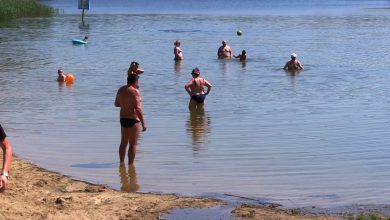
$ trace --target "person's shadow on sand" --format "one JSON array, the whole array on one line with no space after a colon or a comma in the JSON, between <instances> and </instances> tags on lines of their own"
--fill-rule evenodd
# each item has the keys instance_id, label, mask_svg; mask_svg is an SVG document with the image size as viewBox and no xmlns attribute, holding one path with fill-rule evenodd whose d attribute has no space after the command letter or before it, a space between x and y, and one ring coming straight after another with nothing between
<instances>
[{"instance_id":1,"label":"person's shadow on sand","mask_svg":"<svg viewBox=\"0 0 390 220\"><path fill-rule=\"evenodd\" d=\"M126 170L126 166L124 165L120 165L119 168L119 173L121 185L121 191L132 192L137 192L139 189L140 188L137 182L137 179L135 167L134 165L129 165L128 170L127 172Z\"/></svg>"}]
</instances>

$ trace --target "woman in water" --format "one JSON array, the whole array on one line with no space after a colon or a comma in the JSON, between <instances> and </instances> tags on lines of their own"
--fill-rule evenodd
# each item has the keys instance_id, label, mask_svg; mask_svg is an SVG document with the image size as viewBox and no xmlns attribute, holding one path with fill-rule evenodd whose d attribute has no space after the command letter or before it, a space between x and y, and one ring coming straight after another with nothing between
<instances>
[{"instance_id":1,"label":"woman in water","mask_svg":"<svg viewBox=\"0 0 390 220\"><path fill-rule=\"evenodd\" d=\"M204 101L207 95L210 93L212 86L206 79L200 77L200 71L198 68L194 68L191 73L193 78L189 81L187 83L184 88L190 96L189 108L190 110L199 109L203 109L204 107ZM208 88L206 94L204 91L204 87Z\"/></svg>"},{"instance_id":2,"label":"woman in water","mask_svg":"<svg viewBox=\"0 0 390 220\"><path fill-rule=\"evenodd\" d=\"M139 67L139 63L134 61L133 62L132 61L128 70L128 74L136 74L138 75L144 73L144 70L140 68Z\"/></svg>"}]
</instances>

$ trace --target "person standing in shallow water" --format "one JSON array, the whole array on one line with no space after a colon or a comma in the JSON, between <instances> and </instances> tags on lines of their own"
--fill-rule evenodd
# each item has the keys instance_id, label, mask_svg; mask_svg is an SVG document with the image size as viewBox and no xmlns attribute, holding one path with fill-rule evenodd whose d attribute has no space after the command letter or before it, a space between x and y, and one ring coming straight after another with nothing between
<instances>
[{"instance_id":1,"label":"person standing in shallow water","mask_svg":"<svg viewBox=\"0 0 390 220\"><path fill-rule=\"evenodd\" d=\"M207 95L210 93L212 86L206 79L200 77L200 71L198 68L194 68L191 73L193 78L193 79L189 80L185 86L184 88L190 96L189 107L190 110L199 109L204 109L204 101ZM204 87L208 88L206 94L204 91Z\"/></svg>"},{"instance_id":2,"label":"person standing in shallow water","mask_svg":"<svg viewBox=\"0 0 390 220\"><path fill-rule=\"evenodd\" d=\"M232 54L232 49L228 45L226 40L223 40L221 45L218 50L218 58L223 59L227 58L231 58L233 53Z\"/></svg>"},{"instance_id":3,"label":"person standing in shallow water","mask_svg":"<svg viewBox=\"0 0 390 220\"><path fill-rule=\"evenodd\" d=\"M304 69L302 65L298 59L297 60L297 55L294 53L292 53L291 56L291 60L287 62L283 68L284 70L293 71L297 71L302 70Z\"/></svg>"},{"instance_id":4,"label":"person standing in shallow water","mask_svg":"<svg viewBox=\"0 0 390 220\"><path fill-rule=\"evenodd\" d=\"M0 177L0 191L4 191L8 183L9 174L10 166L12 158L12 148L10 143L0 123L0 145L3 151L3 164L2 171Z\"/></svg>"},{"instance_id":5,"label":"person standing in shallow water","mask_svg":"<svg viewBox=\"0 0 390 220\"><path fill-rule=\"evenodd\" d=\"M175 47L174 48L174 54L175 58L173 58L177 61L183 60L183 55L182 51L180 47L181 43L179 40L176 40L174 43Z\"/></svg>"},{"instance_id":6,"label":"person standing in shallow water","mask_svg":"<svg viewBox=\"0 0 390 220\"><path fill-rule=\"evenodd\" d=\"M60 82L65 82L66 74L65 76L64 72L62 68L59 68L57 72L58 74L57 81Z\"/></svg>"},{"instance_id":7,"label":"person standing in shallow water","mask_svg":"<svg viewBox=\"0 0 390 220\"><path fill-rule=\"evenodd\" d=\"M136 74L129 74L127 78L127 85L120 87L117 93L115 101L115 106L120 108L121 139L119 150L120 164L124 164L127 146L129 143L128 160L128 164L133 166L136 153L140 128L139 123L140 121L143 129L142 131L146 131L147 127L143 117L140 92L138 91L139 83L139 76Z\"/></svg>"},{"instance_id":8,"label":"person standing in shallow water","mask_svg":"<svg viewBox=\"0 0 390 220\"><path fill-rule=\"evenodd\" d=\"M144 73L144 70L140 68L139 67L139 63L134 61L133 62L132 61L128 70L128 74L140 74Z\"/></svg>"}]
</instances>

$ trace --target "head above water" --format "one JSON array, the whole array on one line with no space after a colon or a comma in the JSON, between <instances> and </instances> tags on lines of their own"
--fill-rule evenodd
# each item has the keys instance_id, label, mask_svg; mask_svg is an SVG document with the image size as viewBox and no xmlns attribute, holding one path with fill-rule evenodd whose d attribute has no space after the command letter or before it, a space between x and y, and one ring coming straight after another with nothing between
<instances>
[{"instance_id":1,"label":"head above water","mask_svg":"<svg viewBox=\"0 0 390 220\"><path fill-rule=\"evenodd\" d=\"M132 61L130 65L130 69L132 67L138 67L139 65L139 63L135 61Z\"/></svg>"},{"instance_id":2,"label":"head above water","mask_svg":"<svg viewBox=\"0 0 390 220\"><path fill-rule=\"evenodd\" d=\"M291 55L291 59L293 59L297 58L297 54L296 53L292 53Z\"/></svg>"},{"instance_id":3,"label":"head above water","mask_svg":"<svg viewBox=\"0 0 390 220\"><path fill-rule=\"evenodd\" d=\"M129 74L127 78L127 85L131 85L137 82L138 82L139 78L140 77L136 74Z\"/></svg>"},{"instance_id":4,"label":"head above water","mask_svg":"<svg viewBox=\"0 0 390 220\"><path fill-rule=\"evenodd\" d=\"M59 75L63 74L64 72L62 68L59 68L57 72Z\"/></svg>"},{"instance_id":5,"label":"head above water","mask_svg":"<svg viewBox=\"0 0 390 220\"><path fill-rule=\"evenodd\" d=\"M225 40L223 40L222 43L222 45L226 46L227 45L227 41Z\"/></svg>"},{"instance_id":6,"label":"head above water","mask_svg":"<svg viewBox=\"0 0 390 220\"><path fill-rule=\"evenodd\" d=\"M198 69L197 67L193 69L191 73L194 78L198 77L200 74L200 72L199 67Z\"/></svg>"},{"instance_id":7,"label":"head above water","mask_svg":"<svg viewBox=\"0 0 390 220\"><path fill-rule=\"evenodd\" d=\"M177 39L174 43L175 46L180 46L181 44L182 43L178 40Z\"/></svg>"},{"instance_id":8,"label":"head above water","mask_svg":"<svg viewBox=\"0 0 390 220\"><path fill-rule=\"evenodd\" d=\"M245 55L246 54L246 50L242 50L242 54Z\"/></svg>"}]
</instances>

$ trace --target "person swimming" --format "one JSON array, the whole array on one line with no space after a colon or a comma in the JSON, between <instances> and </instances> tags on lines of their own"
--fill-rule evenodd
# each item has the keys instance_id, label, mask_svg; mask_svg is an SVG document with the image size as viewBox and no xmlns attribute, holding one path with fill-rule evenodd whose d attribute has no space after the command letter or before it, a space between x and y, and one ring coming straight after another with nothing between
<instances>
[{"instance_id":1,"label":"person swimming","mask_svg":"<svg viewBox=\"0 0 390 220\"><path fill-rule=\"evenodd\" d=\"M241 54L240 54L236 56L234 56L234 58L238 58L241 60L239 61L243 61L246 60L247 56L246 55L246 51L244 50L242 50Z\"/></svg>"},{"instance_id":2,"label":"person swimming","mask_svg":"<svg viewBox=\"0 0 390 220\"><path fill-rule=\"evenodd\" d=\"M185 86L184 87L187 92L190 96L189 107L190 110L197 109L203 109L204 107L204 101L207 95L210 93L212 86L206 79L200 77L200 72L199 68L194 68L191 73L193 78L193 79L189 80ZM204 87L208 88L206 94L204 91Z\"/></svg>"}]
</instances>

